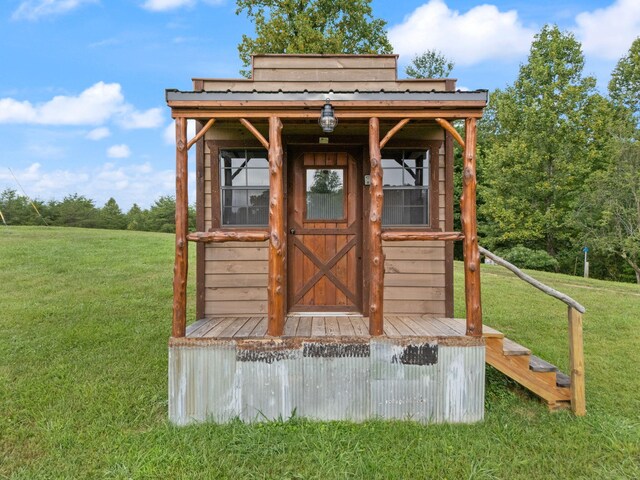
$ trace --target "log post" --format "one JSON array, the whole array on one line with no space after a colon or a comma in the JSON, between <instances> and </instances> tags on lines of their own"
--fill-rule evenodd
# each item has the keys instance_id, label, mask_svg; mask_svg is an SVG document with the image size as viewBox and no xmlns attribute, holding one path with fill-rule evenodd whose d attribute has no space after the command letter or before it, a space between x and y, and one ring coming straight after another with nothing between
<instances>
[{"instance_id":1,"label":"log post","mask_svg":"<svg viewBox=\"0 0 640 480\"><path fill-rule=\"evenodd\" d=\"M184 337L186 332L186 307L188 260L188 244L187 240L188 228L188 160L187 137L187 118L176 118L176 211L175 215L176 229L175 255L173 289L173 314L172 337Z\"/></svg>"},{"instance_id":2,"label":"log post","mask_svg":"<svg viewBox=\"0 0 640 480\"><path fill-rule=\"evenodd\" d=\"M267 334L273 336L279 336L283 334L285 319L285 287L284 283L286 259L286 236L284 228L285 224L283 158L283 151L281 133L283 126L281 120L275 116L270 116L269 121L269 149L268 153L270 173L269 227L268 276L268 323Z\"/></svg>"},{"instance_id":3,"label":"log post","mask_svg":"<svg viewBox=\"0 0 640 480\"><path fill-rule=\"evenodd\" d=\"M463 193L461 199L461 219L464 238L463 243L465 283L466 315L466 334L470 336L482 336L482 318L480 280L480 258L477 235L476 202L476 118L467 118L465 124L465 145L463 157Z\"/></svg>"},{"instance_id":4,"label":"log post","mask_svg":"<svg viewBox=\"0 0 640 480\"><path fill-rule=\"evenodd\" d=\"M379 134L379 118L371 118L369 122L369 148L371 169L370 170L370 199L369 222L370 254L369 258L370 264L370 287L369 310L369 333L373 336L383 335L384 324L383 313L384 267L384 256L381 236L382 232L383 192L383 172L381 162L381 156Z\"/></svg>"},{"instance_id":5,"label":"log post","mask_svg":"<svg viewBox=\"0 0 640 480\"><path fill-rule=\"evenodd\" d=\"M582 319L582 314L577 310L568 306L570 370L571 409L576 416L584 416L586 412L584 365L583 336Z\"/></svg>"}]
</instances>

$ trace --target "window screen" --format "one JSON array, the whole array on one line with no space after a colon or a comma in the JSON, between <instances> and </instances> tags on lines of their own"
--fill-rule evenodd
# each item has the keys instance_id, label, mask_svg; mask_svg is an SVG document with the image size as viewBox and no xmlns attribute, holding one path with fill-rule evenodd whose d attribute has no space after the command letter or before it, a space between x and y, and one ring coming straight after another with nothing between
<instances>
[{"instance_id":1,"label":"window screen","mask_svg":"<svg viewBox=\"0 0 640 480\"><path fill-rule=\"evenodd\" d=\"M430 152L422 150L418 151L414 150L387 149L382 151L384 201L382 223L387 226L400 225L429 225L429 177Z\"/></svg>"},{"instance_id":2,"label":"window screen","mask_svg":"<svg viewBox=\"0 0 640 480\"><path fill-rule=\"evenodd\" d=\"M220 155L220 182L222 217L222 225L229 226L237 225L248 226L261 226L268 225L269 170L267 150L241 150L221 150Z\"/></svg>"}]
</instances>

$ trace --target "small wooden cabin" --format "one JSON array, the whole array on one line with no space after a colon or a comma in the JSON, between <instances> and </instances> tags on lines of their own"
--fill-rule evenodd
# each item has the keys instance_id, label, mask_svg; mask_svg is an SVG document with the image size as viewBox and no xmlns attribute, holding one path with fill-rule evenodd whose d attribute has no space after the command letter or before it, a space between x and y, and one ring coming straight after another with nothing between
<instances>
[{"instance_id":1,"label":"small wooden cabin","mask_svg":"<svg viewBox=\"0 0 640 480\"><path fill-rule=\"evenodd\" d=\"M169 418L179 424L208 419L221 422L237 417L250 421L296 415L319 419L408 418L423 422L474 422L483 418L485 358L480 296L480 266L475 217L475 156L476 122L487 102L487 91L457 91L453 79L398 80L396 55L255 55L251 79L193 79L193 91L166 90L166 98L176 123L177 201L173 331L169 346ZM453 242L463 241L465 258L466 319L453 319ZM462 232L453 232L453 140L464 145ZM195 144L197 232L187 232L187 152ZM196 319L186 319L187 243L196 243ZM197 136L187 139L187 119L197 120ZM465 123L464 140L452 126L453 119Z\"/></svg>"}]
</instances>

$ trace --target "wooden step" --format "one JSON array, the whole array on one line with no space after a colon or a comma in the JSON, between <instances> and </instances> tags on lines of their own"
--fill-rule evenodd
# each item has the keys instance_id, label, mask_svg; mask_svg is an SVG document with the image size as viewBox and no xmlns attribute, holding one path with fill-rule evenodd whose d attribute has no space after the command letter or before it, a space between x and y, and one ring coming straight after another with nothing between
<instances>
[{"instance_id":1,"label":"wooden step","mask_svg":"<svg viewBox=\"0 0 640 480\"><path fill-rule=\"evenodd\" d=\"M504 355L511 356L530 355L531 351L527 348L507 338L503 338L503 351Z\"/></svg>"},{"instance_id":2,"label":"wooden step","mask_svg":"<svg viewBox=\"0 0 640 480\"><path fill-rule=\"evenodd\" d=\"M565 388L570 388L571 384L571 381L569 376L557 370L556 375L556 383L558 387Z\"/></svg>"},{"instance_id":3,"label":"wooden step","mask_svg":"<svg viewBox=\"0 0 640 480\"><path fill-rule=\"evenodd\" d=\"M556 371L546 371L536 372L530 368L530 350L506 338L486 338L486 362L494 367L543 399L553 409L557 408L570 400L570 393L568 389L557 386ZM533 364L540 364L535 359Z\"/></svg>"},{"instance_id":4,"label":"wooden step","mask_svg":"<svg viewBox=\"0 0 640 480\"><path fill-rule=\"evenodd\" d=\"M464 319L454 318L438 318L441 322L445 323L459 333L463 335L466 331L466 323ZM484 324L482 325L483 333L483 337L488 338L503 338L504 334L501 332Z\"/></svg>"},{"instance_id":5,"label":"wooden step","mask_svg":"<svg viewBox=\"0 0 640 480\"><path fill-rule=\"evenodd\" d=\"M535 372L557 372L558 368L552 364L534 355L531 355L530 358L529 368Z\"/></svg>"}]
</instances>

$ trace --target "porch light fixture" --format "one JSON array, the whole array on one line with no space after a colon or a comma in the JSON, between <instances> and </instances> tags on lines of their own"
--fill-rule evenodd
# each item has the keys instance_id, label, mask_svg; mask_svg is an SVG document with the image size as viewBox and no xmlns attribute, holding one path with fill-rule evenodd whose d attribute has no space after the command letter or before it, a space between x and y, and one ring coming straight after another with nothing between
<instances>
[{"instance_id":1,"label":"porch light fixture","mask_svg":"<svg viewBox=\"0 0 640 480\"><path fill-rule=\"evenodd\" d=\"M338 121L334 114L334 111L329 99L327 97L326 103L321 110L321 115L318 122L324 133L331 133L334 129L338 122Z\"/></svg>"}]
</instances>

